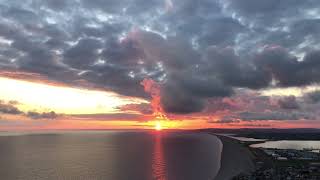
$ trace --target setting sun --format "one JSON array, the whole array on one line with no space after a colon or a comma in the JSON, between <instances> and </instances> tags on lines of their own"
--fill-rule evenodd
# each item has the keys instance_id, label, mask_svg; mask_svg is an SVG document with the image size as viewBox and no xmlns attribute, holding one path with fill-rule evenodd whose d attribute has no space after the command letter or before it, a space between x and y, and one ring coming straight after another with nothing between
<instances>
[{"instance_id":1,"label":"setting sun","mask_svg":"<svg viewBox=\"0 0 320 180\"><path fill-rule=\"evenodd\" d=\"M162 130L162 126L160 121L157 121L155 125L155 130L160 131Z\"/></svg>"}]
</instances>

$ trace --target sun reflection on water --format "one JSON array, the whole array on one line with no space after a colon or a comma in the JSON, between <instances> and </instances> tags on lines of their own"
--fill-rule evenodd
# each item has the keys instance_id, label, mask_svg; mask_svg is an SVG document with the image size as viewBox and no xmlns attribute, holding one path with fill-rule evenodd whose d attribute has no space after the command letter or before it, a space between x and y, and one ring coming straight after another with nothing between
<instances>
[{"instance_id":1,"label":"sun reflection on water","mask_svg":"<svg viewBox=\"0 0 320 180\"><path fill-rule=\"evenodd\" d=\"M164 157L162 139L162 135L159 131L155 136L154 150L153 157L152 168L153 174L153 178L156 180L167 180L166 171L166 163Z\"/></svg>"}]
</instances>

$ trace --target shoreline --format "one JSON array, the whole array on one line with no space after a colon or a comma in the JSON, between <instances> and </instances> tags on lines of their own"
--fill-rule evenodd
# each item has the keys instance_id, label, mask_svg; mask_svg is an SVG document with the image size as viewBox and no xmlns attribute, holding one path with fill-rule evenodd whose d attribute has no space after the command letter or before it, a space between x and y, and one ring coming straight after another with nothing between
<instances>
[{"instance_id":1,"label":"shoreline","mask_svg":"<svg viewBox=\"0 0 320 180\"><path fill-rule=\"evenodd\" d=\"M219 138L223 144L221 156L220 167L218 173L214 179L215 180L228 180L240 174L244 174L252 172L255 168L254 161L254 156L249 149L250 148L243 146L245 145L240 144L240 141L225 136L209 133L210 134L215 136Z\"/></svg>"}]
</instances>

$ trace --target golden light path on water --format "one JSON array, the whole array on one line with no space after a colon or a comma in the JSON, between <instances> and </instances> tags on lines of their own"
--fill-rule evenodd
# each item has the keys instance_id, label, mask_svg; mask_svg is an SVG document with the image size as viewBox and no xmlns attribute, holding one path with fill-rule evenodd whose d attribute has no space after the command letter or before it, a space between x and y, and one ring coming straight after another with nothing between
<instances>
[{"instance_id":1,"label":"golden light path on water","mask_svg":"<svg viewBox=\"0 0 320 180\"><path fill-rule=\"evenodd\" d=\"M162 136L161 131L156 131L154 143L153 160L152 164L153 178L156 180L167 180L166 167L166 163L164 157L163 147L162 140Z\"/></svg>"}]
</instances>

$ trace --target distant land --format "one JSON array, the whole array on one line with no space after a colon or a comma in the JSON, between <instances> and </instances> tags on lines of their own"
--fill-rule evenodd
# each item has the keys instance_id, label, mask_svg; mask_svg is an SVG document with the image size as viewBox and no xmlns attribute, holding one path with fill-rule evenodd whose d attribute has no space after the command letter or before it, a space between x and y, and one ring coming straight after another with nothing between
<instances>
[{"instance_id":1,"label":"distant land","mask_svg":"<svg viewBox=\"0 0 320 180\"><path fill-rule=\"evenodd\" d=\"M198 131L201 131L214 133L221 134L233 134L234 136L252 138L258 139L279 140L320 140L320 129L274 129L276 128L268 129L253 129L245 128L243 129L203 129Z\"/></svg>"}]
</instances>

